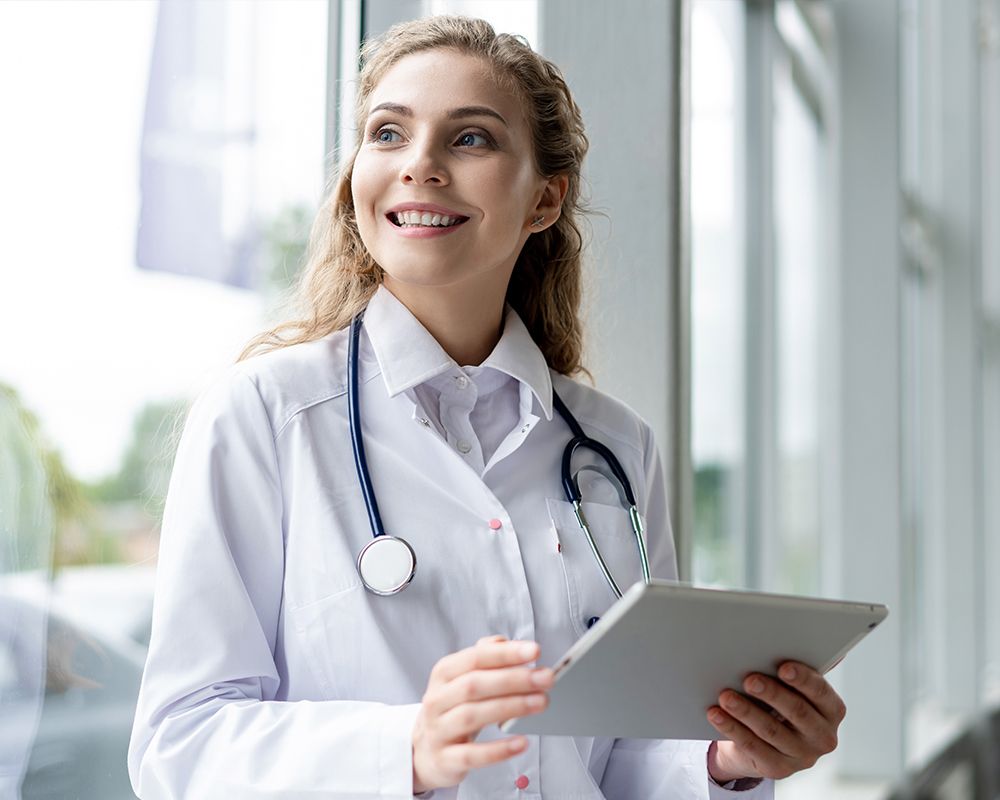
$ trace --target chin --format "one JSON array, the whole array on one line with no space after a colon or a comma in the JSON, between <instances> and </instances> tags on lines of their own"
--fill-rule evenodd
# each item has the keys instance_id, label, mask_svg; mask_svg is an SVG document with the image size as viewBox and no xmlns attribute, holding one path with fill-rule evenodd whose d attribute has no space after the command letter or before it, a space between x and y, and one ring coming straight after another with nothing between
<instances>
[{"instance_id":1,"label":"chin","mask_svg":"<svg viewBox=\"0 0 1000 800\"><path fill-rule=\"evenodd\" d=\"M440 263L434 264L393 264L388 268L379 262L387 278L393 282L402 285L426 288L443 287L457 283L468 276L458 269L450 269L443 267Z\"/></svg>"}]
</instances>

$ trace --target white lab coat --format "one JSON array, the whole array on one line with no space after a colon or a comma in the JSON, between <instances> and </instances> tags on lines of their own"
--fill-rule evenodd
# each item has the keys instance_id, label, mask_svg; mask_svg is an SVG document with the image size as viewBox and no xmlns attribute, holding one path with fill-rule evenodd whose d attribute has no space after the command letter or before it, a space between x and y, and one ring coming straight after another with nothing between
<instances>
[{"instance_id":1,"label":"white lab coat","mask_svg":"<svg viewBox=\"0 0 1000 800\"><path fill-rule=\"evenodd\" d=\"M353 463L346 400L347 330L241 362L203 394L192 408L177 455L163 522L151 642L129 752L130 778L140 798L412 798L412 728L431 668L440 658L493 633L541 643L540 664L553 663L614 600L579 531L560 484L560 459L570 431L552 407L553 383L587 432L612 447L633 482L645 520L653 576L673 579L676 571L659 458L648 426L626 406L583 384L550 372L516 312L508 311L502 339L486 364L517 379L519 422L485 464L457 450L449 418L429 423L414 389L435 376L464 374L404 306L382 287L367 308L360 358L362 423L370 471L387 532L405 537L417 553L416 578L399 596L376 597L361 587L354 560L372 536ZM528 749L506 762L472 771L458 787L435 791L433 797L574 800L586 798L770 798L771 782L738 794L712 785L706 773L706 743L530 736ZM590 503L585 510L618 581L627 585L642 577L627 515L618 505ZM490 725L479 740L503 735Z\"/></svg>"}]
</instances>

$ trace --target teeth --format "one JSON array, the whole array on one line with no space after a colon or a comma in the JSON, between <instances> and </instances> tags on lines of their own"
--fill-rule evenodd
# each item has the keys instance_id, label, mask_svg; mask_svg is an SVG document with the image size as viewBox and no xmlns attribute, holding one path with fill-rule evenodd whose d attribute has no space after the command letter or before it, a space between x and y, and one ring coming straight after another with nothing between
<instances>
[{"instance_id":1,"label":"teeth","mask_svg":"<svg viewBox=\"0 0 1000 800\"><path fill-rule=\"evenodd\" d=\"M445 227L450 226L458 221L459 217L453 217L425 211L405 211L401 212L396 212L394 216L397 223L402 226L436 226Z\"/></svg>"}]
</instances>

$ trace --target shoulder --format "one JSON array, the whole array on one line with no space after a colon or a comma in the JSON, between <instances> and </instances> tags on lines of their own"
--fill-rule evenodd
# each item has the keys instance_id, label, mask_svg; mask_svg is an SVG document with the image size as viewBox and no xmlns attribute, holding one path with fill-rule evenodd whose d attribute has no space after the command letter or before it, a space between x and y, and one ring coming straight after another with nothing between
<instances>
[{"instance_id":1,"label":"shoulder","mask_svg":"<svg viewBox=\"0 0 1000 800\"><path fill-rule=\"evenodd\" d=\"M348 330L340 330L314 341L283 347L254 356L230 366L200 395L194 406L221 413L249 404L259 406L267 417L274 436L278 437L288 421L303 410L345 394L347 390L347 364ZM372 363L362 358L362 380L370 377Z\"/></svg>"},{"instance_id":2,"label":"shoulder","mask_svg":"<svg viewBox=\"0 0 1000 800\"><path fill-rule=\"evenodd\" d=\"M581 425L598 433L620 445L632 448L643 456L652 445L651 427L637 412L624 402L586 383L552 371L553 387L559 394Z\"/></svg>"}]
</instances>

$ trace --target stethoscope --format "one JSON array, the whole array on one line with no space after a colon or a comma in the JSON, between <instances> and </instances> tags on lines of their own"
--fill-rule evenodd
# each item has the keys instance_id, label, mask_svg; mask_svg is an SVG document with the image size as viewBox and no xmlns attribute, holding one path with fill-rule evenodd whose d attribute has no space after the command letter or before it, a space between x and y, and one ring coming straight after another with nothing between
<instances>
[{"instance_id":1,"label":"stethoscope","mask_svg":"<svg viewBox=\"0 0 1000 800\"><path fill-rule=\"evenodd\" d=\"M361 429L359 405L358 350L363 318L363 311L353 319L348 350L348 399L349 421L355 465L374 538L360 552L357 559L357 568L362 582L366 589L378 596L396 595L412 582L416 569L416 555L410 544L402 538L385 533L368 469ZM610 449L587 435L553 388L553 405L572 431L573 437L564 449L561 468L563 488L591 550L605 578L616 597L621 598L622 592L600 551L582 508L582 496L579 486L579 474L586 471L596 472L609 480L618 492L621 505L627 508L641 563L644 582L650 583L651 577L642 524L630 482L619 461ZM603 459L606 466L586 465L572 473L571 468L572 457L580 448L589 449Z\"/></svg>"}]
</instances>

